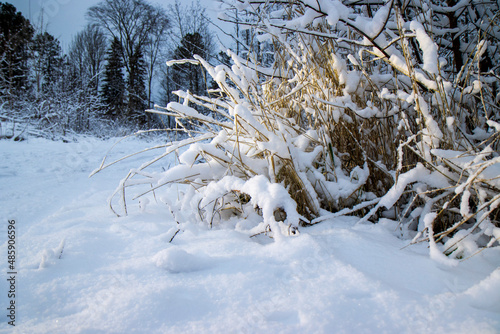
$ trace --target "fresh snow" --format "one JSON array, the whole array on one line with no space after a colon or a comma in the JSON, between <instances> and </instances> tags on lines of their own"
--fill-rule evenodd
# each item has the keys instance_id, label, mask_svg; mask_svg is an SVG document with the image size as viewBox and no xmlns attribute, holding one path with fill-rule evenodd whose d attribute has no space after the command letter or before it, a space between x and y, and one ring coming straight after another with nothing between
<instances>
[{"instance_id":1,"label":"fresh snow","mask_svg":"<svg viewBox=\"0 0 500 334\"><path fill-rule=\"evenodd\" d=\"M434 74L438 74L439 72L437 64L438 62L438 57L437 55L438 51L438 47L434 42L427 34L423 26L420 22L416 21L412 21L410 24L410 29L415 32L418 42L423 53L423 64L422 68L430 73Z\"/></svg>"},{"instance_id":2,"label":"fresh snow","mask_svg":"<svg viewBox=\"0 0 500 334\"><path fill-rule=\"evenodd\" d=\"M280 243L262 234L251 238L245 226L258 226L260 216L250 216L254 221L231 222L209 228L207 224L175 220L164 200L176 200L177 194L171 186L168 192L158 189L156 199L152 196L128 203L129 216L118 218L108 209L107 200L128 170L162 153L153 151L132 157L88 178L115 141L80 137L77 142L65 143L33 138L20 142L0 140L0 172L1 247L4 258L1 264L0 305L5 310L7 303L6 258L7 220L16 219L17 265L16 328L10 327L4 314L0 326L1 333L362 333L500 333L500 251L498 247L486 250L452 267L430 258L427 242L406 247L410 240L402 239L396 222L384 218L378 224L358 223L359 218L335 218L301 230L298 235L280 238ZM159 144L131 138L119 144L109 158L117 158ZM152 165L152 173L174 165L173 157ZM240 185L256 192L270 185L256 178L254 184ZM288 203L288 198L261 199L256 195L258 201L274 200ZM388 198L381 205L390 205Z\"/></svg>"}]
</instances>

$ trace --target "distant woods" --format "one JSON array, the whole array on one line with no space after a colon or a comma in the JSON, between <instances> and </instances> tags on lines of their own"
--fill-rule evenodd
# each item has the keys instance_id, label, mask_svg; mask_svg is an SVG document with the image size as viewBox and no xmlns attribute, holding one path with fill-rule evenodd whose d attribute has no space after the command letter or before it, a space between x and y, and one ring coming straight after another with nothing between
<instances>
[{"instance_id":1,"label":"distant woods","mask_svg":"<svg viewBox=\"0 0 500 334\"><path fill-rule=\"evenodd\" d=\"M99 4L88 9L86 16L89 24L74 37L66 53L62 50L60 42L42 27L36 27L11 4L0 2L0 106L3 113L8 110L10 116L43 122L47 125L78 132L93 131L103 123L116 124L138 128L175 126L174 121L167 119L161 119L144 111L149 108L153 108L155 103L164 104L176 98L171 92L177 90L189 90L192 94L203 95L209 86L201 66L189 64L176 65L170 68L165 67L166 60L190 58L195 54L217 61L214 39L205 15L205 10L197 1L185 6L178 2L166 9L143 0L104 0Z\"/></svg>"}]
</instances>

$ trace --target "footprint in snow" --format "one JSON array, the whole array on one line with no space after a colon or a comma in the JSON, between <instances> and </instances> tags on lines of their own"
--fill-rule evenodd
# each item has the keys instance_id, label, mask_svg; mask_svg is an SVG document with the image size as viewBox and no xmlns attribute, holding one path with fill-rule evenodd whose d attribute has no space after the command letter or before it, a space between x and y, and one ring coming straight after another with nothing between
<instances>
[{"instance_id":1,"label":"footprint in snow","mask_svg":"<svg viewBox=\"0 0 500 334\"><path fill-rule=\"evenodd\" d=\"M206 255L196 255L188 252L178 247L170 247L159 252L152 258L157 267L164 269L172 273L190 272L202 270L210 267L212 263L212 258Z\"/></svg>"}]
</instances>

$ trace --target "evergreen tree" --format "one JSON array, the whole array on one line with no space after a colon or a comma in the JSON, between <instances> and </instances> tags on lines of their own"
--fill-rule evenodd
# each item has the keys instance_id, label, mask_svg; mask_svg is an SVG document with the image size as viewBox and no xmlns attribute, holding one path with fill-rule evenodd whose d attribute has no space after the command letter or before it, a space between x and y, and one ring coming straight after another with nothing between
<instances>
[{"instance_id":1,"label":"evergreen tree","mask_svg":"<svg viewBox=\"0 0 500 334\"><path fill-rule=\"evenodd\" d=\"M142 124L146 120L144 116L138 116L140 115L144 115L144 111L147 106L147 96L145 86L146 72L146 68L142 52L140 48L136 47L129 61L130 67L130 71L128 79L128 107L127 114L134 117L139 117L139 120Z\"/></svg>"},{"instance_id":2,"label":"evergreen tree","mask_svg":"<svg viewBox=\"0 0 500 334\"><path fill-rule=\"evenodd\" d=\"M33 48L35 65L34 68L36 84L36 90L38 98L52 94L54 86L62 79L63 69L63 57L59 41L47 32L36 34L33 43Z\"/></svg>"},{"instance_id":3,"label":"evergreen tree","mask_svg":"<svg viewBox=\"0 0 500 334\"><path fill-rule=\"evenodd\" d=\"M10 99L14 96L18 96L28 88L28 72L29 46L33 36L34 30L30 22L19 12L17 12L15 7L8 3L0 3L0 94L6 96Z\"/></svg>"},{"instance_id":4,"label":"evergreen tree","mask_svg":"<svg viewBox=\"0 0 500 334\"><path fill-rule=\"evenodd\" d=\"M111 117L115 118L123 114L125 93L125 83L123 75L123 68L124 68L121 43L118 38L114 38L107 55L107 63L105 67L104 78L104 83L101 94L103 103L108 107L106 114Z\"/></svg>"},{"instance_id":5,"label":"evergreen tree","mask_svg":"<svg viewBox=\"0 0 500 334\"><path fill-rule=\"evenodd\" d=\"M136 114L138 110L144 111L148 99L144 88L146 79L148 75L148 87L151 95L152 79L155 69L159 49L164 39L163 35L169 23L169 19L164 10L159 6L154 6L143 0L104 0L99 4L90 8L87 14L91 22L101 26L110 36L119 38L122 46L122 53L127 79L127 91L128 95L127 114ZM146 68L144 55L146 55L149 63Z\"/></svg>"},{"instance_id":6,"label":"evergreen tree","mask_svg":"<svg viewBox=\"0 0 500 334\"><path fill-rule=\"evenodd\" d=\"M203 95L206 90L204 70L201 66L190 64L183 64L179 65L174 65L171 72L173 84L173 90L188 89L192 94ZM207 48L204 43L202 36L196 32L192 34L190 33L185 35L181 41L181 45L174 50L173 59L191 59L195 54L200 56L205 59L207 55Z\"/></svg>"}]
</instances>

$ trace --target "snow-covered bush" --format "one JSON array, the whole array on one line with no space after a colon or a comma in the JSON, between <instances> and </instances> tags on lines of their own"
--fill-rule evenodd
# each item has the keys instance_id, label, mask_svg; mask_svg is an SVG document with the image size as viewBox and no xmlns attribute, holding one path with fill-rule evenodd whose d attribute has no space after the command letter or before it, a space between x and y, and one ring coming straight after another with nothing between
<instances>
[{"instance_id":1,"label":"snow-covered bush","mask_svg":"<svg viewBox=\"0 0 500 334\"><path fill-rule=\"evenodd\" d=\"M162 111L151 111L172 117L191 137L166 145L166 152L129 173L115 193L121 196L125 207L125 188L147 183L154 192L168 191L173 185L188 184L175 203L167 203L175 215L212 224L235 216L244 218L257 212L263 218L257 229L272 231L274 237L292 233L299 225L308 226L336 216L356 214L363 222L384 217L399 221L403 234L414 242L429 241L432 257L450 262L442 253L457 259L470 256L483 247L499 246L500 162L499 147L500 125L498 83L500 35L498 5L464 0L451 7L444 2L408 1L402 9L400 2L390 1L378 4L331 0L257 1L222 0L222 4L227 10L220 19L234 22L237 11L252 19L239 23L254 31L258 43L273 43L275 63L266 67L251 57L244 59L229 50L233 66L213 66L197 56L188 61L203 66L219 87L209 98L178 91L179 102L172 102ZM148 173L145 168L183 147L188 147L179 157L179 164L161 173ZM212 116L202 115L194 109L195 104L212 110Z\"/></svg>"}]
</instances>

